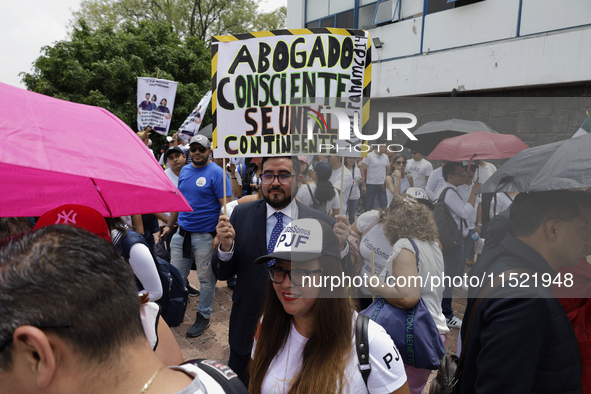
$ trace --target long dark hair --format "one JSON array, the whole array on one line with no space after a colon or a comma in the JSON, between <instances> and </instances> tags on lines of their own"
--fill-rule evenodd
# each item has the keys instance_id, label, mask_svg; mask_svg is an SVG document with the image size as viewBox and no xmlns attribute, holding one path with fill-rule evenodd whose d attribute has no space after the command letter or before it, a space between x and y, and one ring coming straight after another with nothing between
<instances>
[{"instance_id":1,"label":"long dark hair","mask_svg":"<svg viewBox=\"0 0 591 394\"><path fill-rule=\"evenodd\" d=\"M336 193L334 187L328 178L322 178L317 172L316 188L314 194L315 199L317 200L319 204L323 204L329 201L334 197Z\"/></svg>"},{"instance_id":2,"label":"long dark hair","mask_svg":"<svg viewBox=\"0 0 591 394\"><path fill-rule=\"evenodd\" d=\"M403 161L407 161L407 159L401 154L398 154L394 155L391 161L391 166L390 164L392 174L395 169L395 161L401 158L405 160ZM405 173L406 172L402 171L401 172L402 177L405 177Z\"/></svg>"},{"instance_id":3,"label":"long dark hair","mask_svg":"<svg viewBox=\"0 0 591 394\"><path fill-rule=\"evenodd\" d=\"M333 290L323 287L312 309L314 315L312 332L303 349L301 369L294 378L288 393L340 393L345 392L346 381L345 370L349 360L353 355L353 332L352 323L354 306L345 287L341 287ZM263 382L272 361L286 343L294 317L286 313L274 290L272 283L269 279L266 290L266 299L263 311L263 319L258 332L258 340L253 359L249 364L250 383L248 391L252 394L260 394ZM332 257L320 257L320 261L324 276L342 275L341 261Z\"/></svg>"},{"instance_id":4,"label":"long dark hair","mask_svg":"<svg viewBox=\"0 0 591 394\"><path fill-rule=\"evenodd\" d=\"M128 233L128 228L124 221L119 217L115 218L105 218L110 231L114 230L118 230L121 234L121 236L116 246L119 246L126 237Z\"/></svg>"}]
</instances>

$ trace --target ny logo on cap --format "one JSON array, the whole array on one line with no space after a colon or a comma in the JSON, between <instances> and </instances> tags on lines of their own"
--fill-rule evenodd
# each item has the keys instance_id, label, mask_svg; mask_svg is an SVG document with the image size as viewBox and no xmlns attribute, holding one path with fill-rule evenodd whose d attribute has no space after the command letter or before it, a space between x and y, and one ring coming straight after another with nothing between
<instances>
[{"instance_id":1,"label":"ny logo on cap","mask_svg":"<svg viewBox=\"0 0 591 394\"><path fill-rule=\"evenodd\" d=\"M76 219L77 213L75 213L72 209L67 215L64 209L62 212L57 215L57 220L54 224L65 224L69 223L76 224Z\"/></svg>"}]
</instances>

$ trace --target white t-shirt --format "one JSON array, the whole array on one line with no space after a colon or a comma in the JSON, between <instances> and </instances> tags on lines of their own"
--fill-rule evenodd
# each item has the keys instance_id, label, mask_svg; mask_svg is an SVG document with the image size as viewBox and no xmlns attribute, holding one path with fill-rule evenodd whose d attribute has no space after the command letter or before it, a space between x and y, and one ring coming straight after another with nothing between
<instances>
[{"instance_id":1,"label":"white t-shirt","mask_svg":"<svg viewBox=\"0 0 591 394\"><path fill-rule=\"evenodd\" d=\"M149 302L140 306L140 316L145 335L152 349L155 350L158 344L158 334L157 330L160 313L160 307L157 303L153 302Z\"/></svg>"},{"instance_id":2,"label":"white t-shirt","mask_svg":"<svg viewBox=\"0 0 591 394\"><path fill-rule=\"evenodd\" d=\"M468 234L469 230L469 226L463 224L461 220L468 220L475 215L476 210L471 204L467 203L467 200L463 200L457 187L447 182L445 182L438 198L439 199L444 190L448 188L454 189L446 192L444 201L450 210L451 214L455 221L458 229L462 228L463 235L464 239Z\"/></svg>"},{"instance_id":3,"label":"white t-shirt","mask_svg":"<svg viewBox=\"0 0 591 394\"><path fill-rule=\"evenodd\" d=\"M389 164L389 160L387 155L385 154L378 155L373 152L369 152L366 158L363 159L363 163L367 165L367 169L366 184L375 185L380 185L384 183L386 176L386 169Z\"/></svg>"},{"instance_id":4,"label":"white t-shirt","mask_svg":"<svg viewBox=\"0 0 591 394\"><path fill-rule=\"evenodd\" d=\"M303 184L298 191L297 196L304 205L309 206L313 205L313 200L310 191L314 194L316 190L316 183L312 183L307 185ZM329 213L332 210L337 210L340 208L339 201L339 196L337 191L335 189L335 194L332 199L325 203L326 207L325 213Z\"/></svg>"},{"instance_id":5,"label":"white t-shirt","mask_svg":"<svg viewBox=\"0 0 591 394\"><path fill-rule=\"evenodd\" d=\"M169 168L168 167L165 171L165 173L174 185L174 186L178 188L178 181L179 177Z\"/></svg>"},{"instance_id":6,"label":"white t-shirt","mask_svg":"<svg viewBox=\"0 0 591 394\"><path fill-rule=\"evenodd\" d=\"M433 170L427 182L425 191L430 200L434 202L436 201L442 189L445 182L442 173L442 167L438 167L437 169Z\"/></svg>"},{"instance_id":7,"label":"white t-shirt","mask_svg":"<svg viewBox=\"0 0 591 394\"><path fill-rule=\"evenodd\" d=\"M375 274L379 275L384 268L389 257L392 246L386 238L383 232L383 223L381 222L374 225L369 232L362 237L359 247L363 260L359 274L362 278L364 274L371 275L371 251L374 250L374 258ZM361 215L357 218L356 225L358 230L363 234L368 228L374 224L379 216L378 210L372 210ZM371 294L364 286L358 289L363 293L367 295Z\"/></svg>"},{"instance_id":8,"label":"white t-shirt","mask_svg":"<svg viewBox=\"0 0 591 394\"><path fill-rule=\"evenodd\" d=\"M426 178L430 176L433 170L431 163L425 159L418 161L416 161L413 159L408 160L405 168L405 172L413 177L414 188L415 187L425 190L427 182Z\"/></svg>"},{"instance_id":9,"label":"white t-shirt","mask_svg":"<svg viewBox=\"0 0 591 394\"><path fill-rule=\"evenodd\" d=\"M329 180L337 190L341 190L341 173L344 168L344 178L343 187L344 191L341 195L343 202L343 210L342 214L347 214L347 202L351 193L353 182L351 171L346 168L347 167L342 166L342 167L332 171L332 174Z\"/></svg>"},{"instance_id":10,"label":"white t-shirt","mask_svg":"<svg viewBox=\"0 0 591 394\"><path fill-rule=\"evenodd\" d=\"M410 183L407 176L403 178L401 178L401 185L400 194L404 193L410 186ZM388 187L386 187L387 202L388 206L389 206L394 196ZM394 186L396 186L396 181L397 183L396 177L392 176L391 175L393 182Z\"/></svg>"},{"instance_id":11,"label":"white t-shirt","mask_svg":"<svg viewBox=\"0 0 591 394\"><path fill-rule=\"evenodd\" d=\"M350 170L352 174L353 184L351 191L351 196L350 194L349 200L355 200L360 199L361 195L358 183L359 180L362 175L356 163L355 163L352 169Z\"/></svg>"},{"instance_id":12,"label":"white t-shirt","mask_svg":"<svg viewBox=\"0 0 591 394\"><path fill-rule=\"evenodd\" d=\"M368 331L368 337L371 368L367 388L359 370L359 364L355 346L355 325L358 313L354 313L353 326L354 336L352 340L351 354L345 372L347 388L342 392L353 394L371 393L388 394L400 388L406 381L406 376L402 359L391 338L381 326L370 320ZM289 335L284 346L271 362L261 388L261 393L280 393L287 394L294 378L301 369L303 349L308 339L299 334L292 323ZM256 339L253 346L252 356L256 347Z\"/></svg>"},{"instance_id":13,"label":"white t-shirt","mask_svg":"<svg viewBox=\"0 0 591 394\"><path fill-rule=\"evenodd\" d=\"M129 251L129 263L133 272L144 288L140 293L149 293L149 301L157 301L162 297L163 293L162 284L152 255L148 247L142 243L137 243L132 245ZM115 229L111 231L111 236L113 240L118 239L121 233Z\"/></svg>"},{"instance_id":14,"label":"white t-shirt","mask_svg":"<svg viewBox=\"0 0 591 394\"><path fill-rule=\"evenodd\" d=\"M491 201L490 214L491 219L496 215L508 209L511 205L513 201L511 197L506 194L501 192L496 194L496 205L494 195Z\"/></svg>"},{"instance_id":15,"label":"white t-shirt","mask_svg":"<svg viewBox=\"0 0 591 394\"><path fill-rule=\"evenodd\" d=\"M484 184L497 169L492 163L486 162L484 167L477 165L474 178L475 182L477 179L479 183Z\"/></svg>"},{"instance_id":16,"label":"white t-shirt","mask_svg":"<svg viewBox=\"0 0 591 394\"><path fill-rule=\"evenodd\" d=\"M225 391L215 379L206 372L193 364L185 364L177 366L169 366L170 369L183 372L193 378L193 382L188 386L175 394L224 394Z\"/></svg>"},{"instance_id":17,"label":"white t-shirt","mask_svg":"<svg viewBox=\"0 0 591 394\"><path fill-rule=\"evenodd\" d=\"M443 256L438 244L413 239L419 251L419 275L422 279L422 283L420 295L432 316L437 327L440 333L448 333L449 329L446 324L446 319L442 312L441 304L444 287L440 286L431 288L431 277L442 277L444 270ZM379 276L381 281L386 283L386 278L390 276L393 271L393 262L400 253L403 248L411 251L414 255L415 251L410 241L406 238L401 238L395 244L384 269Z\"/></svg>"},{"instance_id":18,"label":"white t-shirt","mask_svg":"<svg viewBox=\"0 0 591 394\"><path fill-rule=\"evenodd\" d=\"M474 206L474 212L469 219L466 219L467 224L469 229L474 229L476 223L477 215L477 210L479 205L481 201L481 196L477 195ZM470 185L465 185L465 184L458 186L458 191L463 201L467 202L470 197L471 192L473 183Z\"/></svg>"}]
</instances>

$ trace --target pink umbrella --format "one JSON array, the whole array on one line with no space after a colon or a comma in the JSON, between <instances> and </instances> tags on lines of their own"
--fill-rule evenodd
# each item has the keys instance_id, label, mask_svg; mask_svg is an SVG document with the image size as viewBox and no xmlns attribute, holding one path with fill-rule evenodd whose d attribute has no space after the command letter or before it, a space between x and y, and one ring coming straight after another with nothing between
<instances>
[{"instance_id":1,"label":"pink umbrella","mask_svg":"<svg viewBox=\"0 0 591 394\"><path fill-rule=\"evenodd\" d=\"M94 208L106 217L113 217L136 214L191 210L186 200L168 178L146 146L125 123L105 109L61 100L0 83L0 95L3 103L0 107L0 138L2 142L0 149L0 216L39 216L51 209L66 203L86 205Z\"/></svg>"},{"instance_id":2,"label":"pink umbrella","mask_svg":"<svg viewBox=\"0 0 591 394\"><path fill-rule=\"evenodd\" d=\"M509 134L500 134L478 131L446 139L440 142L427 158L430 160L443 160L450 161L475 160L498 159L509 158L521 151L529 148L526 144L517 137Z\"/></svg>"}]
</instances>

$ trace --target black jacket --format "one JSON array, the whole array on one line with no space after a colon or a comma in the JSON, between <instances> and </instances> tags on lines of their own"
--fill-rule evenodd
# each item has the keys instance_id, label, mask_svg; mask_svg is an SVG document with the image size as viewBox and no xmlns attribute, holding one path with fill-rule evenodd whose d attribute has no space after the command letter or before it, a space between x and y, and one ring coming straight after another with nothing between
<instances>
[{"instance_id":1,"label":"black jacket","mask_svg":"<svg viewBox=\"0 0 591 394\"><path fill-rule=\"evenodd\" d=\"M540 254L509 233L495 249L489 251L470 274L489 279L492 272L493 277L505 271L517 268L532 270L538 274L537 286L532 278L520 277L516 288L508 286L506 277L504 287L496 286L482 303L476 312L470 337L466 343L466 333L468 321L478 288L471 288L461 333L463 346L468 346L459 393L513 393L517 394L534 393L581 393L581 366L579 350L573 327L559 302L553 295L550 287L544 286L542 275L553 278L556 274Z\"/></svg>"}]
</instances>

